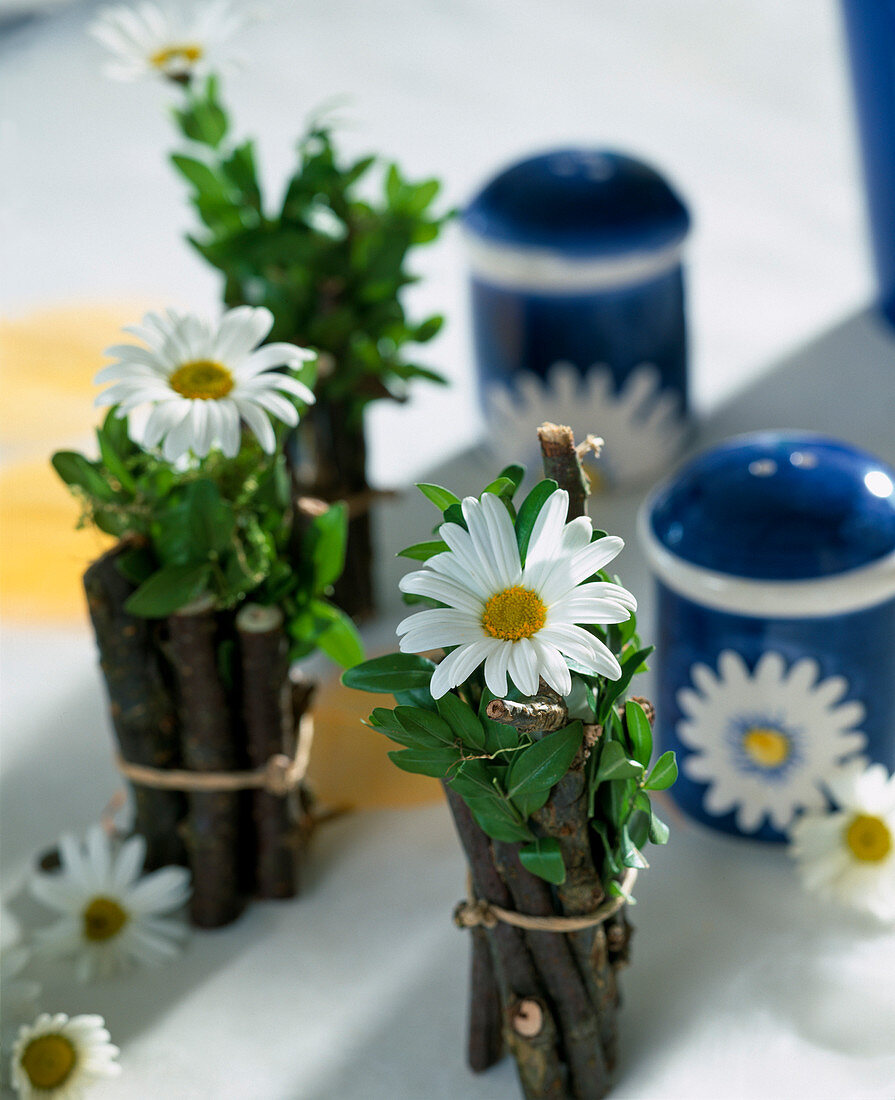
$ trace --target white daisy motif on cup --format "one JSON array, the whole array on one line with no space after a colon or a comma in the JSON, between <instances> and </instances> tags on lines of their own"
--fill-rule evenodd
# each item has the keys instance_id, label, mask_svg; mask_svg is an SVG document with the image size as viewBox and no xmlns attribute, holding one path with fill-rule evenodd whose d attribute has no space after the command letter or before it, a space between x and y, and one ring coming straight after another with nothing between
<instances>
[{"instance_id":1,"label":"white daisy motif on cup","mask_svg":"<svg viewBox=\"0 0 895 1100\"><path fill-rule=\"evenodd\" d=\"M222 47L250 22L232 3L223 0L202 5L189 14L184 5L160 5L150 2L112 7L102 11L90 29L93 36L111 52L113 58L105 67L106 75L113 79L132 82L152 75L183 83L214 65L219 66L231 59Z\"/></svg>"},{"instance_id":2,"label":"white daisy motif on cup","mask_svg":"<svg viewBox=\"0 0 895 1100\"><path fill-rule=\"evenodd\" d=\"M522 461L537 469L541 457L535 443L530 454L519 457L520 440L537 440L537 429L546 419L571 426L579 438L584 438L588 430L596 430L605 443L599 458L587 457L584 466L594 488L643 483L661 469L680 451L685 429L680 413L680 398L675 392L661 389L661 378L656 367L643 363L628 375L619 391L608 367L594 364L584 376L570 363L558 362L549 369L545 380L530 372L514 373L512 386L492 385L487 392L486 404L491 446L500 461Z\"/></svg>"},{"instance_id":3,"label":"white daisy motif on cup","mask_svg":"<svg viewBox=\"0 0 895 1100\"><path fill-rule=\"evenodd\" d=\"M802 880L806 888L856 909L867 911L884 921L895 921L895 776L889 776L882 765L875 764L865 769L861 760L836 775L827 784L836 806L833 811L807 812L798 818L790 830L791 854L797 859Z\"/></svg>"},{"instance_id":4,"label":"white daisy motif on cup","mask_svg":"<svg viewBox=\"0 0 895 1100\"><path fill-rule=\"evenodd\" d=\"M846 759L864 748L867 738L857 727L864 718L864 706L858 701L840 702L848 689L848 682L840 676L821 679L819 663L809 657L798 660L788 670L784 658L774 651L763 654L751 674L741 655L727 649L719 656L717 673L701 663L692 667L691 676L695 689L683 688L677 697L684 716L676 728L681 741L693 751L683 757L683 772L690 778L708 785L704 795L704 809L713 816L735 811L737 828L746 833L758 830L766 817L775 829L785 831L799 810L822 807L826 800L821 787Z\"/></svg>"},{"instance_id":5,"label":"white daisy motif on cup","mask_svg":"<svg viewBox=\"0 0 895 1100\"><path fill-rule=\"evenodd\" d=\"M431 677L431 694L437 699L465 681L483 662L486 685L496 695L506 695L508 676L523 695L535 695L540 677L562 695L573 690L567 657L613 680L621 677L620 665L607 646L581 624L607 624L625 621L636 608L634 596L620 585L589 579L617 556L624 544L620 538L608 535L591 542L593 530L590 518L580 517L567 524L568 493L557 489L547 498L534 523L523 567L512 518L498 496L488 493L462 501L462 513L468 529L451 522L439 527L439 536L450 549L428 559L424 568L403 577L400 590L438 601L440 607L416 612L398 624L402 652L419 652L436 648L452 648Z\"/></svg>"},{"instance_id":6,"label":"white daisy motif on cup","mask_svg":"<svg viewBox=\"0 0 895 1100\"><path fill-rule=\"evenodd\" d=\"M117 361L98 372L96 383L115 382L95 400L99 406L116 406L116 416L129 418L128 430L134 440L148 450L162 443L164 459L172 463L191 453L201 458L218 446L228 458L238 454L243 423L255 434L264 452L273 453L277 444L270 416L294 428L300 416L290 397L310 405L315 400L310 388L277 367L297 368L317 354L288 343L274 343L258 347L273 325L273 315L264 307L241 306L226 312L216 327L195 316L168 310L166 314L147 313L141 325L125 328L147 345L119 344L105 350Z\"/></svg>"},{"instance_id":7,"label":"white daisy motif on cup","mask_svg":"<svg viewBox=\"0 0 895 1100\"><path fill-rule=\"evenodd\" d=\"M169 916L185 903L190 894L189 873L182 867L166 867L141 876L146 849L145 840L138 835L125 840L115 853L109 839L99 825L89 829L85 845L64 834L59 840L60 871L34 874L29 886L35 898L62 915L56 923L35 933L34 954L52 958L75 957L77 976L83 981L108 976L136 964L154 965L175 957L187 932L183 921Z\"/></svg>"},{"instance_id":8,"label":"white daisy motif on cup","mask_svg":"<svg viewBox=\"0 0 895 1100\"><path fill-rule=\"evenodd\" d=\"M21 1100L80 1100L95 1082L118 1075L121 1068L117 1060L119 1049L110 1042L110 1035L100 1015L79 1015L71 1017L62 1013L54 1015L43 1013L36 1018L32 1024L21 1027L12 1049L11 1064L12 1084Z\"/></svg>"}]
</instances>

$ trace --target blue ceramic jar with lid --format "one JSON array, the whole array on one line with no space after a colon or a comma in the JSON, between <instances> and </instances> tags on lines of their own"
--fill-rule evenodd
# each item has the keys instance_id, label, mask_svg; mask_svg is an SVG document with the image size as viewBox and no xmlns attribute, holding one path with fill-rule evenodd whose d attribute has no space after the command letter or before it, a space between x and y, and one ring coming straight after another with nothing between
<instances>
[{"instance_id":1,"label":"blue ceramic jar with lid","mask_svg":"<svg viewBox=\"0 0 895 1100\"><path fill-rule=\"evenodd\" d=\"M611 484L642 481L664 467L680 445L687 408L687 349L681 252L691 223L686 206L665 179L651 166L618 152L572 148L536 155L506 168L485 185L465 210L463 222L472 275L472 311L475 351L493 443L509 455L545 418L571 425L579 438L592 431L606 440L600 475Z\"/></svg>"},{"instance_id":2,"label":"blue ceramic jar with lid","mask_svg":"<svg viewBox=\"0 0 895 1100\"><path fill-rule=\"evenodd\" d=\"M639 536L657 581L657 721L663 746L679 752L681 773L674 790L676 800L693 817L724 831L765 839L781 839L801 809L825 806L824 781L858 754L895 769L895 471L870 454L848 444L814 434L757 433L731 440L698 456L651 494L640 513Z\"/></svg>"}]
</instances>

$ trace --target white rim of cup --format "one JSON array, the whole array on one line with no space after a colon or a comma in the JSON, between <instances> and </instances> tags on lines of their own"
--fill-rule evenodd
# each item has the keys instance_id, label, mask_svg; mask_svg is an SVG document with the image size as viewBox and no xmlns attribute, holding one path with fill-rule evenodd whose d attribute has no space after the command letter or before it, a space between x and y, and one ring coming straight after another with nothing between
<instances>
[{"instance_id":1,"label":"white rim of cup","mask_svg":"<svg viewBox=\"0 0 895 1100\"><path fill-rule=\"evenodd\" d=\"M649 498L639 510L637 522L638 540L654 575L669 588L691 601L712 609L749 617L785 619L794 618L823 618L868 609L895 597L895 551L866 565L827 576L802 580L770 580L750 578L720 572L686 562L663 546L653 533L650 518L655 498Z\"/></svg>"},{"instance_id":2,"label":"white rim of cup","mask_svg":"<svg viewBox=\"0 0 895 1100\"><path fill-rule=\"evenodd\" d=\"M683 250L683 240L653 251L638 251L615 257L573 259L554 249L506 245L487 240L466 229L464 234L469 261L473 274L487 282L507 289L569 293L596 291L643 283L669 272L680 264Z\"/></svg>"}]
</instances>

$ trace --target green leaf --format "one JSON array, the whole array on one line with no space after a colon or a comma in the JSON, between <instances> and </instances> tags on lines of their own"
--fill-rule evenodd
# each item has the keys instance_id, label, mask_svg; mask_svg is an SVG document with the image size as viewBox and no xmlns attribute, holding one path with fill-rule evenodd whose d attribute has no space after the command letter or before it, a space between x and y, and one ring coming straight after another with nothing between
<instances>
[{"instance_id":1,"label":"green leaf","mask_svg":"<svg viewBox=\"0 0 895 1100\"><path fill-rule=\"evenodd\" d=\"M629 778L640 779L644 772L643 766L636 761L628 759L621 744L615 741L608 741L603 745L595 778L599 782Z\"/></svg>"},{"instance_id":2,"label":"green leaf","mask_svg":"<svg viewBox=\"0 0 895 1100\"><path fill-rule=\"evenodd\" d=\"M498 722L488 717L486 712L487 704L497 697L486 688L482 694L478 716L485 732L486 741L484 750L491 755L503 750L517 748L520 738L518 731L512 726Z\"/></svg>"},{"instance_id":3,"label":"green leaf","mask_svg":"<svg viewBox=\"0 0 895 1100\"><path fill-rule=\"evenodd\" d=\"M627 826L622 826L620 837L620 851L623 865L627 867L631 867L639 869L646 869L649 865L633 842L628 830Z\"/></svg>"},{"instance_id":4,"label":"green leaf","mask_svg":"<svg viewBox=\"0 0 895 1100\"><path fill-rule=\"evenodd\" d=\"M470 706L454 694L449 692L436 701L438 712L449 724L451 728L464 744L476 751L482 751L485 747L485 733L481 723Z\"/></svg>"},{"instance_id":5,"label":"green leaf","mask_svg":"<svg viewBox=\"0 0 895 1100\"><path fill-rule=\"evenodd\" d=\"M363 645L353 620L339 608L324 600L316 599L311 604L312 612L318 617L330 623L316 639L317 646L335 662L345 668L355 666L364 659Z\"/></svg>"},{"instance_id":6,"label":"green leaf","mask_svg":"<svg viewBox=\"0 0 895 1100\"><path fill-rule=\"evenodd\" d=\"M513 482L517 489L518 489L525 475L526 469L523 465L515 463L507 466L499 473L499 478L504 478Z\"/></svg>"},{"instance_id":7,"label":"green leaf","mask_svg":"<svg viewBox=\"0 0 895 1100\"><path fill-rule=\"evenodd\" d=\"M519 509L515 524L515 531L521 562L524 566L532 531L538 515L547 499L558 487L557 482L551 479L544 479L537 484L526 497Z\"/></svg>"},{"instance_id":8,"label":"green leaf","mask_svg":"<svg viewBox=\"0 0 895 1100\"><path fill-rule=\"evenodd\" d=\"M194 158L180 154L171 154L171 161L175 168L205 197L226 200L227 194L226 188L213 169L207 164Z\"/></svg>"},{"instance_id":9,"label":"green leaf","mask_svg":"<svg viewBox=\"0 0 895 1100\"><path fill-rule=\"evenodd\" d=\"M467 527L465 518L463 515L460 502L449 505L444 511L443 516L445 522L454 523L466 529Z\"/></svg>"},{"instance_id":10,"label":"green leaf","mask_svg":"<svg viewBox=\"0 0 895 1100\"><path fill-rule=\"evenodd\" d=\"M208 562L167 565L155 573L130 596L124 605L127 612L138 617L155 618L165 617L188 603L202 592L212 569Z\"/></svg>"},{"instance_id":11,"label":"green leaf","mask_svg":"<svg viewBox=\"0 0 895 1100\"><path fill-rule=\"evenodd\" d=\"M116 495L115 491L93 463L77 452L59 451L52 456L52 464L59 477L70 487L81 489L89 496L104 501L112 501Z\"/></svg>"},{"instance_id":12,"label":"green leaf","mask_svg":"<svg viewBox=\"0 0 895 1100\"><path fill-rule=\"evenodd\" d=\"M136 489L136 482L118 452L111 437L106 431L105 426L96 430L97 438L102 462L111 477L118 481L122 489L130 493L134 493Z\"/></svg>"},{"instance_id":13,"label":"green leaf","mask_svg":"<svg viewBox=\"0 0 895 1100\"><path fill-rule=\"evenodd\" d=\"M315 578L315 587L317 591L323 591L333 584L340 577L344 567L347 532L347 506L340 502L331 505L325 512L315 518L309 529L305 541L305 549L313 565Z\"/></svg>"},{"instance_id":14,"label":"green leaf","mask_svg":"<svg viewBox=\"0 0 895 1100\"><path fill-rule=\"evenodd\" d=\"M515 755L507 777L507 795L512 799L548 791L565 775L580 746L583 736L583 726L579 720L555 732L546 734L541 739Z\"/></svg>"},{"instance_id":15,"label":"green leaf","mask_svg":"<svg viewBox=\"0 0 895 1100\"><path fill-rule=\"evenodd\" d=\"M625 715L627 731L631 741L634 758L646 768L649 764L652 753L652 730L648 719L641 705L633 700L625 703Z\"/></svg>"},{"instance_id":16,"label":"green leaf","mask_svg":"<svg viewBox=\"0 0 895 1100\"><path fill-rule=\"evenodd\" d=\"M618 862L614 848L609 838L608 831L606 823L597 819L593 819L590 823L595 832L599 835L604 849L604 857L612 874L620 874L622 870L622 865Z\"/></svg>"},{"instance_id":17,"label":"green leaf","mask_svg":"<svg viewBox=\"0 0 895 1100\"><path fill-rule=\"evenodd\" d=\"M625 891L619 882L614 880L609 883L608 893L612 896L623 899L629 906L633 906L637 904L636 899L631 895Z\"/></svg>"},{"instance_id":18,"label":"green leaf","mask_svg":"<svg viewBox=\"0 0 895 1100\"><path fill-rule=\"evenodd\" d=\"M235 527L235 518L231 506L223 500L217 487L211 480L203 479L190 484L186 496L186 506L189 511L189 532L191 544L190 548L191 556L196 557L196 551L202 554L214 552L220 553L230 545Z\"/></svg>"},{"instance_id":19,"label":"green leaf","mask_svg":"<svg viewBox=\"0 0 895 1100\"><path fill-rule=\"evenodd\" d=\"M398 552L397 556L420 561L425 561L429 558L437 554L449 550L447 544L440 540L431 541L415 544Z\"/></svg>"},{"instance_id":20,"label":"green leaf","mask_svg":"<svg viewBox=\"0 0 895 1100\"><path fill-rule=\"evenodd\" d=\"M451 787L468 802L484 799L489 800L505 801L505 795L496 785L490 768L482 759L465 760L451 781Z\"/></svg>"},{"instance_id":21,"label":"green leaf","mask_svg":"<svg viewBox=\"0 0 895 1100\"><path fill-rule=\"evenodd\" d=\"M448 489L433 483L416 483L416 486L430 502L434 504L439 511L443 512L453 504L460 505L460 499Z\"/></svg>"},{"instance_id":22,"label":"green leaf","mask_svg":"<svg viewBox=\"0 0 895 1100\"><path fill-rule=\"evenodd\" d=\"M362 662L343 672L341 682L348 687L371 692L390 693L412 690L416 688L428 688L435 666L433 662L418 655L412 654L394 653Z\"/></svg>"},{"instance_id":23,"label":"green leaf","mask_svg":"<svg viewBox=\"0 0 895 1100\"><path fill-rule=\"evenodd\" d=\"M135 585L140 585L150 577L157 567L152 555L146 548L135 547L124 551L117 556L114 561L115 567L120 574Z\"/></svg>"},{"instance_id":24,"label":"green leaf","mask_svg":"<svg viewBox=\"0 0 895 1100\"><path fill-rule=\"evenodd\" d=\"M483 491L482 495L489 493L497 496L507 501L511 500L514 493L517 487L516 483L508 477L500 476L489 484Z\"/></svg>"},{"instance_id":25,"label":"green leaf","mask_svg":"<svg viewBox=\"0 0 895 1100\"><path fill-rule=\"evenodd\" d=\"M405 731L417 735L427 736L429 740L453 746L455 741L454 733L449 724L436 713L420 708L402 705L395 708L394 713L400 725Z\"/></svg>"},{"instance_id":26,"label":"green leaf","mask_svg":"<svg viewBox=\"0 0 895 1100\"><path fill-rule=\"evenodd\" d=\"M444 322L444 317L440 315L432 315L413 329L413 341L417 343L424 343L430 341L442 329Z\"/></svg>"},{"instance_id":27,"label":"green leaf","mask_svg":"<svg viewBox=\"0 0 895 1100\"><path fill-rule=\"evenodd\" d=\"M669 750L662 754L649 774L644 785L646 790L664 790L670 787L678 777L678 769L674 752Z\"/></svg>"},{"instance_id":28,"label":"green leaf","mask_svg":"<svg viewBox=\"0 0 895 1100\"><path fill-rule=\"evenodd\" d=\"M529 872L555 885L562 884L566 878L566 870L563 860L558 840L551 837L546 838L538 838L534 843L523 846L519 852L519 857L522 864Z\"/></svg>"},{"instance_id":29,"label":"green leaf","mask_svg":"<svg viewBox=\"0 0 895 1100\"><path fill-rule=\"evenodd\" d=\"M601 698L600 709L598 716L598 722L603 722L615 700L623 696L627 689L633 677L640 669L645 660L653 652L654 646L649 646L627 655L621 662L622 672L621 678L616 681L607 681L605 690Z\"/></svg>"},{"instance_id":30,"label":"green leaf","mask_svg":"<svg viewBox=\"0 0 895 1100\"><path fill-rule=\"evenodd\" d=\"M451 768L460 758L459 750L445 747L420 749L412 748L390 751L388 755L395 765L408 772L438 778L444 778Z\"/></svg>"},{"instance_id":31,"label":"green leaf","mask_svg":"<svg viewBox=\"0 0 895 1100\"><path fill-rule=\"evenodd\" d=\"M649 839L653 844L660 845L665 845L668 841L670 833L669 827L652 811L650 816Z\"/></svg>"}]
</instances>

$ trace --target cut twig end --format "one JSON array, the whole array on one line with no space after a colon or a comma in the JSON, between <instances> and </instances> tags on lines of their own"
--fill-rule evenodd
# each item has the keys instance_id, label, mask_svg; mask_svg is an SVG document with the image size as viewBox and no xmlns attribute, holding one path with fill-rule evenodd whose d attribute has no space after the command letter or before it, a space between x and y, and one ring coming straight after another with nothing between
<instances>
[{"instance_id":1,"label":"cut twig end","mask_svg":"<svg viewBox=\"0 0 895 1100\"><path fill-rule=\"evenodd\" d=\"M245 633L262 634L276 630L282 625L284 617L280 608L275 605L263 605L255 603L247 603L239 611L236 616L235 623L238 630Z\"/></svg>"},{"instance_id":2,"label":"cut twig end","mask_svg":"<svg viewBox=\"0 0 895 1100\"><path fill-rule=\"evenodd\" d=\"M544 1011L539 1002L533 999L523 999L511 1011L511 1026L514 1031L523 1038L530 1039L537 1037L542 1032L544 1021Z\"/></svg>"}]
</instances>

